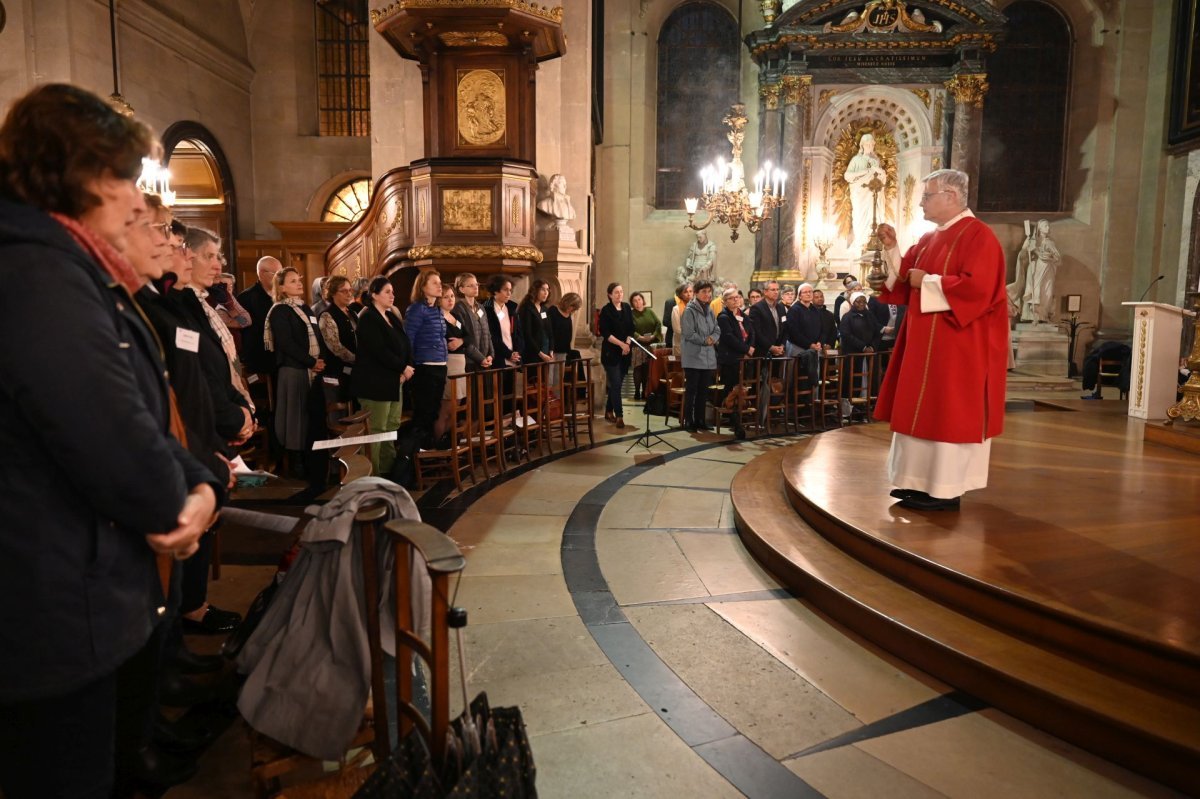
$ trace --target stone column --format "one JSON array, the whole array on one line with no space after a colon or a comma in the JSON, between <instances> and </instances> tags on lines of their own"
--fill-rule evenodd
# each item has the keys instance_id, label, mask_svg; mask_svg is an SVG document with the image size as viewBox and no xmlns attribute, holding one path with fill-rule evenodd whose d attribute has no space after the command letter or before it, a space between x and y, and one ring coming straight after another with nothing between
<instances>
[{"instance_id":1,"label":"stone column","mask_svg":"<svg viewBox=\"0 0 1200 799\"><path fill-rule=\"evenodd\" d=\"M760 108L759 143L758 151L760 164L769 161L774 164L781 163L780 148L782 121L780 109L781 85L775 82L765 82L772 78L763 75L763 83L759 85ZM754 268L756 272L766 269L773 269L778 260L780 251L780 231L779 218L774 216L764 224L758 237L754 260Z\"/></svg>"},{"instance_id":2,"label":"stone column","mask_svg":"<svg viewBox=\"0 0 1200 799\"><path fill-rule=\"evenodd\" d=\"M783 115L782 148L780 164L788 176L787 184L789 189L783 217L788 220L780 234L779 268L795 271L800 265L808 245L808 218L811 212L810 197L814 191L811 182L811 161L804 157L807 121L810 105L811 75L788 75L782 79L784 108Z\"/></svg>"},{"instance_id":3,"label":"stone column","mask_svg":"<svg viewBox=\"0 0 1200 799\"><path fill-rule=\"evenodd\" d=\"M955 107L951 146L951 158L950 167L967 173L971 177L969 205L974 206L977 199L980 156L983 102L989 86L985 73L956 75L944 84L954 99Z\"/></svg>"}]
</instances>

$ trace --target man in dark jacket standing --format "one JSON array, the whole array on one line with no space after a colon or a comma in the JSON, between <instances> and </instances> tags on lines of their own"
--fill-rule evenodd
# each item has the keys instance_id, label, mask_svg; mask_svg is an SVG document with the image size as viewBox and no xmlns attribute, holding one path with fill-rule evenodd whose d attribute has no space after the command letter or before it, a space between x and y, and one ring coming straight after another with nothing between
<instances>
[{"instance_id":1,"label":"man in dark jacket standing","mask_svg":"<svg viewBox=\"0 0 1200 799\"><path fill-rule=\"evenodd\" d=\"M264 328L267 315L274 302L273 293L274 276L283 268L279 260L271 256L264 256L257 262L256 271L258 282L238 295L237 300L251 315L251 324L245 328L241 337L242 350L241 358L249 374L268 374L274 371L274 359L264 350Z\"/></svg>"}]
</instances>

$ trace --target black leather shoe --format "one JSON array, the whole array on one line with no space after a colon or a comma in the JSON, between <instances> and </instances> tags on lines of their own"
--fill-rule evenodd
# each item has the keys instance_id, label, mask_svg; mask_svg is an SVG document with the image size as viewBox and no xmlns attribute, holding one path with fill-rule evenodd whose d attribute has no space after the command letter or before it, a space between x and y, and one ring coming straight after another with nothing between
<instances>
[{"instance_id":1,"label":"black leather shoe","mask_svg":"<svg viewBox=\"0 0 1200 799\"><path fill-rule=\"evenodd\" d=\"M177 724L172 724L160 716L154 723L153 732L153 742L156 747L165 752L183 755L192 754L204 748L211 740L212 736L206 731L201 730L185 731L181 730Z\"/></svg>"},{"instance_id":2,"label":"black leather shoe","mask_svg":"<svg viewBox=\"0 0 1200 799\"><path fill-rule=\"evenodd\" d=\"M740 427L734 430L734 435L737 440L745 440L747 436L745 428Z\"/></svg>"},{"instance_id":3,"label":"black leather shoe","mask_svg":"<svg viewBox=\"0 0 1200 799\"><path fill-rule=\"evenodd\" d=\"M122 764L118 769L120 776L117 781L124 783L132 783L142 786L151 786L166 788L182 784L194 777L197 770L196 764L192 759L169 754L160 750L153 744L138 751L129 762Z\"/></svg>"},{"instance_id":4,"label":"black leather shoe","mask_svg":"<svg viewBox=\"0 0 1200 799\"><path fill-rule=\"evenodd\" d=\"M960 510L960 498L942 499L926 495L919 497L915 496L903 499L898 503L902 506L908 508L929 511L956 510Z\"/></svg>"},{"instance_id":5,"label":"black leather shoe","mask_svg":"<svg viewBox=\"0 0 1200 799\"><path fill-rule=\"evenodd\" d=\"M915 497L928 497L928 495L921 491L908 489L897 488L890 491L890 496L901 500L908 499Z\"/></svg>"},{"instance_id":6,"label":"black leather shoe","mask_svg":"<svg viewBox=\"0 0 1200 799\"><path fill-rule=\"evenodd\" d=\"M184 646L177 652L172 660L172 664L181 674L204 674L219 671L224 667L225 659L218 655L203 655L195 653Z\"/></svg>"},{"instance_id":7,"label":"black leather shoe","mask_svg":"<svg viewBox=\"0 0 1200 799\"><path fill-rule=\"evenodd\" d=\"M183 632L215 635L228 633L234 630L242 621L241 615L235 612L222 610L210 604L206 609L204 616L199 622L185 616L181 617Z\"/></svg>"}]
</instances>

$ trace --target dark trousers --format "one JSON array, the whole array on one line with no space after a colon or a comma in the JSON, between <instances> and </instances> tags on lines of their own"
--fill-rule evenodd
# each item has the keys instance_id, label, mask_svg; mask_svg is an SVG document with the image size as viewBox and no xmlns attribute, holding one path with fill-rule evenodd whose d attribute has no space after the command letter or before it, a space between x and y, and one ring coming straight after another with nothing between
<instances>
[{"instance_id":1,"label":"dark trousers","mask_svg":"<svg viewBox=\"0 0 1200 799\"><path fill-rule=\"evenodd\" d=\"M622 359L614 363L604 365L607 383L606 412L612 411L617 417L623 417L623 408L621 398L621 389L630 364L629 359Z\"/></svg>"},{"instance_id":2,"label":"dark trousers","mask_svg":"<svg viewBox=\"0 0 1200 799\"><path fill-rule=\"evenodd\" d=\"M114 779L114 723L116 712L116 674L109 674L71 692L50 697L0 706L0 790L7 799L103 799L108 796Z\"/></svg>"},{"instance_id":3,"label":"dark trousers","mask_svg":"<svg viewBox=\"0 0 1200 799\"><path fill-rule=\"evenodd\" d=\"M193 556L182 562L181 596L179 604L180 613L185 614L198 610L205 604L207 597L208 578L216 526L200 537L199 548Z\"/></svg>"},{"instance_id":4,"label":"dark trousers","mask_svg":"<svg viewBox=\"0 0 1200 799\"><path fill-rule=\"evenodd\" d=\"M153 724L158 714L158 684L163 664L164 645L172 628L178 623L173 614L169 614L157 626L145 645L117 670L117 686L115 737L115 758L118 770L130 763L139 751L151 743Z\"/></svg>"},{"instance_id":5,"label":"dark trousers","mask_svg":"<svg viewBox=\"0 0 1200 799\"><path fill-rule=\"evenodd\" d=\"M424 435L432 437L435 424L441 412L441 405L447 377L447 366L422 364L415 367L414 374L410 382L410 389L412 401L412 419L414 427Z\"/></svg>"},{"instance_id":6,"label":"dark trousers","mask_svg":"<svg viewBox=\"0 0 1200 799\"><path fill-rule=\"evenodd\" d=\"M684 420L686 425L702 426L706 424L705 415L706 402L705 391L712 381L713 370L693 368L685 368Z\"/></svg>"}]
</instances>

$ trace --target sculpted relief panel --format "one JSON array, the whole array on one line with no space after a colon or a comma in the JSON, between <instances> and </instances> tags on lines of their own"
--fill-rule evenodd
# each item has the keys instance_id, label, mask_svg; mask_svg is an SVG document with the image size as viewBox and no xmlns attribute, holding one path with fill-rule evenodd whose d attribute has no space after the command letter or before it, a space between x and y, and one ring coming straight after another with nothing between
<instances>
[{"instance_id":1,"label":"sculpted relief panel","mask_svg":"<svg viewBox=\"0 0 1200 799\"><path fill-rule=\"evenodd\" d=\"M442 189L442 225L445 230L464 231L491 231L492 225L491 191L485 189Z\"/></svg>"},{"instance_id":2,"label":"sculpted relief panel","mask_svg":"<svg viewBox=\"0 0 1200 799\"><path fill-rule=\"evenodd\" d=\"M487 146L504 145L506 130L506 101L503 70L477 69L459 71L457 89L457 122L458 144L468 146Z\"/></svg>"}]
</instances>

